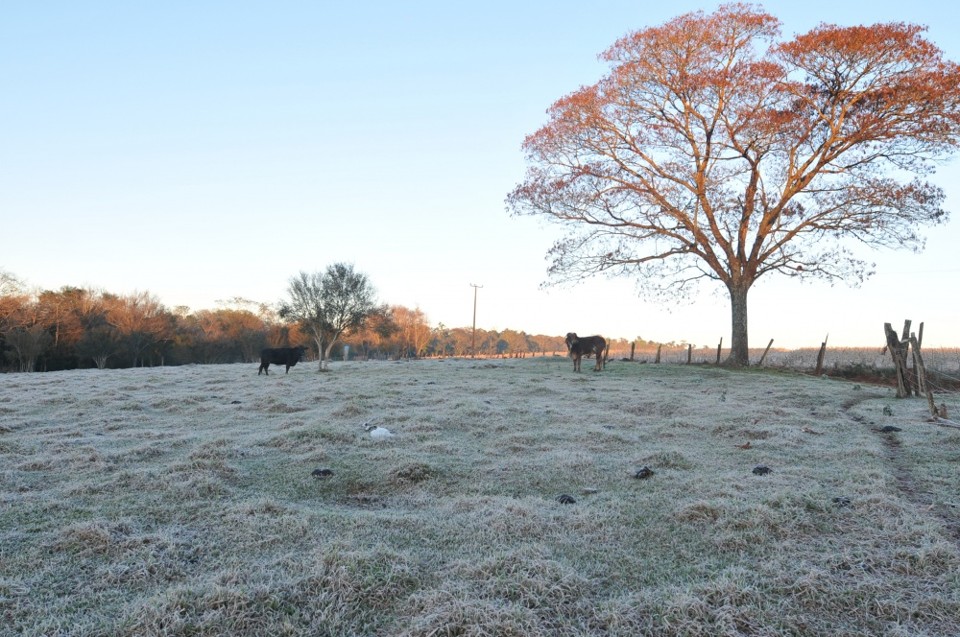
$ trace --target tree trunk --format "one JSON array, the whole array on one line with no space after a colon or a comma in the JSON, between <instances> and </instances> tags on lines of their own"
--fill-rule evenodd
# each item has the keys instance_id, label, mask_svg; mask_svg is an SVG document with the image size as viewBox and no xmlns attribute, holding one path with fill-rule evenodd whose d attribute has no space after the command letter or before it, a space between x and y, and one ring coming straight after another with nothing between
<instances>
[{"instance_id":1,"label":"tree trunk","mask_svg":"<svg viewBox=\"0 0 960 637\"><path fill-rule=\"evenodd\" d=\"M748 329L747 296L750 285L742 283L738 285L732 285L728 287L730 293L731 305L731 352L725 364L732 366L749 366Z\"/></svg>"},{"instance_id":2,"label":"tree trunk","mask_svg":"<svg viewBox=\"0 0 960 637\"><path fill-rule=\"evenodd\" d=\"M331 339L329 343L326 348L323 358L322 365L322 369L326 370L329 369L329 362L332 352L332 350L336 342L336 339Z\"/></svg>"},{"instance_id":3,"label":"tree trunk","mask_svg":"<svg viewBox=\"0 0 960 637\"><path fill-rule=\"evenodd\" d=\"M324 371L324 365L323 367L324 359L324 343L323 338L315 337L315 342L317 346L318 358L318 371Z\"/></svg>"}]
</instances>

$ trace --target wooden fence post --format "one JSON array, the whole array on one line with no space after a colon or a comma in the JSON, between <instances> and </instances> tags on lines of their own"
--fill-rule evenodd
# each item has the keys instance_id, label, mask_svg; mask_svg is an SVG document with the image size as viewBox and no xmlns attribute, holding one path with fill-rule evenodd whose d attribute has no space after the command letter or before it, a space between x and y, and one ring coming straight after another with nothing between
<instances>
[{"instance_id":1,"label":"wooden fence post","mask_svg":"<svg viewBox=\"0 0 960 637\"><path fill-rule=\"evenodd\" d=\"M774 339L770 339L770 340L767 346L758 363L758 366L763 366L765 358L771 347L774 341Z\"/></svg>"},{"instance_id":2,"label":"wooden fence post","mask_svg":"<svg viewBox=\"0 0 960 637\"><path fill-rule=\"evenodd\" d=\"M687 363L688 365L691 364L692 354L692 344L688 344Z\"/></svg>"},{"instance_id":3,"label":"wooden fence post","mask_svg":"<svg viewBox=\"0 0 960 637\"><path fill-rule=\"evenodd\" d=\"M917 343L914 347L914 371L912 377L915 394L922 397L926 392L926 379L925 368L922 377L919 370L919 365L917 357L922 346L923 328L925 324L921 321L916 339ZM911 339L915 335L911 333Z\"/></svg>"},{"instance_id":4,"label":"wooden fence post","mask_svg":"<svg viewBox=\"0 0 960 637\"><path fill-rule=\"evenodd\" d=\"M910 338L910 343L912 351L914 370L913 374L915 391L917 396L924 396L927 392L926 372L922 360L920 349L919 339L916 334L911 333Z\"/></svg>"},{"instance_id":5,"label":"wooden fence post","mask_svg":"<svg viewBox=\"0 0 960 637\"><path fill-rule=\"evenodd\" d=\"M630 356L630 361L634 361L635 350L636 346L636 342L634 340L632 343L631 341Z\"/></svg>"},{"instance_id":6,"label":"wooden fence post","mask_svg":"<svg viewBox=\"0 0 960 637\"><path fill-rule=\"evenodd\" d=\"M910 334L910 328L913 321L909 319L904 320L904 325L901 337L901 341L908 342Z\"/></svg>"},{"instance_id":7,"label":"wooden fence post","mask_svg":"<svg viewBox=\"0 0 960 637\"><path fill-rule=\"evenodd\" d=\"M821 345L818 355L816 364L815 375L819 376L822 372L824 356L825 356L825 352L829 335L827 335Z\"/></svg>"},{"instance_id":8,"label":"wooden fence post","mask_svg":"<svg viewBox=\"0 0 960 637\"><path fill-rule=\"evenodd\" d=\"M907 385L907 396L911 396L911 391L915 395L920 396L917 385L916 368L912 372L907 365L907 355L909 347L911 334L910 329L913 320L908 319L904 321L903 330L901 336L901 342L903 347L904 365L904 372Z\"/></svg>"},{"instance_id":9,"label":"wooden fence post","mask_svg":"<svg viewBox=\"0 0 960 637\"><path fill-rule=\"evenodd\" d=\"M931 416L936 417L940 414L934 402L932 391L929 385L926 381L926 373L925 368L920 351L919 338L912 333L910 337L910 342L913 351L915 370L917 377L917 389L924 388Z\"/></svg>"},{"instance_id":10,"label":"wooden fence post","mask_svg":"<svg viewBox=\"0 0 960 637\"><path fill-rule=\"evenodd\" d=\"M718 345L716 360L716 364L719 365L720 363L722 344L723 339L722 336Z\"/></svg>"},{"instance_id":11,"label":"wooden fence post","mask_svg":"<svg viewBox=\"0 0 960 637\"><path fill-rule=\"evenodd\" d=\"M887 348L891 354L895 366L897 379L897 398L903 398L911 396L907 379L906 348L903 342L897 336L890 323L885 323L884 326Z\"/></svg>"},{"instance_id":12,"label":"wooden fence post","mask_svg":"<svg viewBox=\"0 0 960 637\"><path fill-rule=\"evenodd\" d=\"M662 344L658 344L658 346L655 360L655 364L659 364L661 361L661 354Z\"/></svg>"}]
</instances>

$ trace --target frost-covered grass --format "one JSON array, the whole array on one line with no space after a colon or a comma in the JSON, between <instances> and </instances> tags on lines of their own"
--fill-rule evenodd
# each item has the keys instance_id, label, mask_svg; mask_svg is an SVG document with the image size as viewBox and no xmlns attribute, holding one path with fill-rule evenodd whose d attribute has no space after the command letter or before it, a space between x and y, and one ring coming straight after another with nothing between
<instances>
[{"instance_id":1,"label":"frost-covered grass","mask_svg":"<svg viewBox=\"0 0 960 637\"><path fill-rule=\"evenodd\" d=\"M896 400L890 389L775 371L735 371L703 366L610 363L605 372L574 374L567 358L340 363L324 374L307 365L258 378L255 364L0 375L0 634L33 636L274 635L960 635L960 431L925 422L925 400ZM396 432L389 440L371 440L361 426L371 422ZM958 396L942 395L951 414L960 413ZM633 477L645 465L655 472L646 480ZM760 464L772 468L766 476L751 473ZM889 424L902 429L894 434L876 431ZM329 469L332 475L314 478L314 469Z\"/></svg>"}]
</instances>

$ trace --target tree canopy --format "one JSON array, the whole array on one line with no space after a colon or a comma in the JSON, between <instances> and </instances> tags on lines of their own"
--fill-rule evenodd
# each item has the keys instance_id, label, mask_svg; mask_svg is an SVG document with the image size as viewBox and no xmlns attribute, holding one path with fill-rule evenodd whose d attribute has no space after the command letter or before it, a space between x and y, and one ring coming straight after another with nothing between
<instances>
[{"instance_id":1,"label":"tree canopy","mask_svg":"<svg viewBox=\"0 0 960 637\"><path fill-rule=\"evenodd\" d=\"M623 36L601 56L612 68L601 80L560 99L548 110L549 122L523 142L529 165L525 179L508 195L508 206L515 215L536 215L561 224L566 234L549 250L551 283L573 282L597 274L635 277L643 294L672 296L690 294L705 280L722 284L730 295L732 327L730 364L748 365L747 295L752 285L767 273L859 283L873 268L851 245L922 250L921 226L947 222L943 190L927 180L939 161L955 151L960 130L960 68L923 37L924 27L901 23L846 27L825 24L782 43L778 19L749 4L726 4L711 14L696 12Z\"/></svg>"}]
</instances>

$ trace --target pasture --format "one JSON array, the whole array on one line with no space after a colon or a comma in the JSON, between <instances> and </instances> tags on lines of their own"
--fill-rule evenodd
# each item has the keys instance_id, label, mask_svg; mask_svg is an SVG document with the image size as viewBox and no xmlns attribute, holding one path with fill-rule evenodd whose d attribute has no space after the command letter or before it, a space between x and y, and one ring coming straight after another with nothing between
<instances>
[{"instance_id":1,"label":"pasture","mask_svg":"<svg viewBox=\"0 0 960 637\"><path fill-rule=\"evenodd\" d=\"M508 635L960 635L960 431L927 422L925 400L895 400L893 389L779 371L610 362L605 371L574 374L569 358L335 363L327 374L304 362L286 374L257 375L257 364L0 375L0 634L29 636ZM371 422L394 432L390 439L373 440L362 427ZM952 416L960 413L958 395L942 394Z\"/></svg>"}]
</instances>

